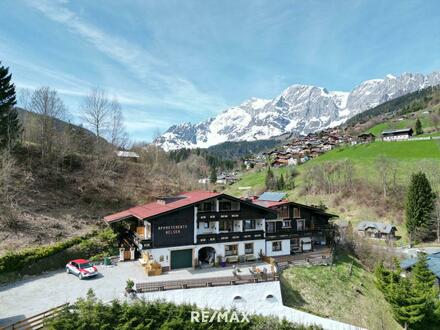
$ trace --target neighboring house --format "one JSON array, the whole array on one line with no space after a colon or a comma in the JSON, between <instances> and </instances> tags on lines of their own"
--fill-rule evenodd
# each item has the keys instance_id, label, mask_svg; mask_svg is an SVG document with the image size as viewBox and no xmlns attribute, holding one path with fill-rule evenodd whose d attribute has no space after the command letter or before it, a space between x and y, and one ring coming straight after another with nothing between
<instances>
[{"instance_id":1,"label":"neighboring house","mask_svg":"<svg viewBox=\"0 0 440 330\"><path fill-rule=\"evenodd\" d=\"M401 141L410 139L413 134L413 129L411 128L403 128L405 129L391 130L383 131L381 135L383 141Z\"/></svg>"},{"instance_id":2,"label":"neighboring house","mask_svg":"<svg viewBox=\"0 0 440 330\"><path fill-rule=\"evenodd\" d=\"M194 191L181 194L177 196L160 198L154 202L134 207L118 213L104 217L105 222L121 233L122 237L136 248L138 252L148 252L155 261L161 264L163 270L193 267L199 265L212 265L220 256L228 262L247 261L256 260L261 254L269 256L276 255L266 249L265 230L267 220L276 219L277 215L276 211L225 194L205 191Z\"/></svg>"},{"instance_id":3,"label":"neighboring house","mask_svg":"<svg viewBox=\"0 0 440 330\"><path fill-rule=\"evenodd\" d=\"M277 157L273 162L272 160L271 166L277 168L285 166L287 166L289 162L288 159L279 157Z\"/></svg>"},{"instance_id":4,"label":"neighboring house","mask_svg":"<svg viewBox=\"0 0 440 330\"><path fill-rule=\"evenodd\" d=\"M333 234L333 227L328 220L338 217L336 215L330 214L318 208L289 201L286 198L286 194L281 192L265 192L260 197L250 200L255 204L275 210L277 213L277 219L266 219L266 249L267 255L277 256L294 254L313 250L315 245L325 245L330 244Z\"/></svg>"},{"instance_id":5,"label":"neighboring house","mask_svg":"<svg viewBox=\"0 0 440 330\"><path fill-rule=\"evenodd\" d=\"M136 161L138 160L140 156L135 152L129 151L116 151L116 153L117 157L127 159Z\"/></svg>"},{"instance_id":6,"label":"neighboring house","mask_svg":"<svg viewBox=\"0 0 440 330\"><path fill-rule=\"evenodd\" d=\"M438 253L429 254L427 257L427 261L428 267L435 275L437 279L437 285L440 281L440 252L436 252ZM416 258L412 258L408 259L402 260L400 264L402 269L408 272L411 272L412 267L414 266L418 259Z\"/></svg>"},{"instance_id":7,"label":"neighboring house","mask_svg":"<svg viewBox=\"0 0 440 330\"><path fill-rule=\"evenodd\" d=\"M238 181L238 178L234 175L236 174L221 173L217 175L216 185L217 184L225 185L232 184Z\"/></svg>"},{"instance_id":8,"label":"neighboring house","mask_svg":"<svg viewBox=\"0 0 440 330\"><path fill-rule=\"evenodd\" d=\"M208 178L200 178L199 180L198 178L198 183L203 184L208 184L210 183L210 179Z\"/></svg>"},{"instance_id":9,"label":"neighboring house","mask_svg":"<svg viewBox=\"0 0 440 330\"><path fill-rule=\"evenodd\" d=\"M357 225L357 229L358 233L363 236L370 238L387 239L395 239L395 233L398 229L393 225L370 221L363 221Z\"/></svg>"},{"instance_id":10,"label":"neighboring house","mask_svg":"<svg viewBox=\"0 0 440 330\"><path fill-rule=\"evenodd\" d=\"M367 143L374 142L375 140L375 135L371 133L364 133L359 135L358 134L357 141L359 143Z\"/></svg>"}]
</instances>

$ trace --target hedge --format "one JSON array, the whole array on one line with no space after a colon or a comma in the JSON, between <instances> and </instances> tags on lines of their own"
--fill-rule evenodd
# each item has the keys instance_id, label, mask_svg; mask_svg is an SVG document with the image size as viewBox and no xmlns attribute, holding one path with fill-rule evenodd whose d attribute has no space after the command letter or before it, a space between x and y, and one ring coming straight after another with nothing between
<instances>
[{"instance_id":1,"label":"hedge","mask_svg":"<svg viewBox=\"0 0 440 330\"><path fill-rule=\"evenodd\" d=\"M46 329L52 330L59 329L69 330L84 329L106 329L125 330L129 329L146 330L154 329L167 330L259 330L263 329L280 330L317 330L322 328L318 326L307 326L293 323L274 317L266 317L255 315L250 315L245 319L241 313L234 311L229 313L237 313L239 322L228 322L223 319L214 318L213 322L191 322L191 315L192 311L203 311L195 306L185 304L179 305L162 301L150 301L138 300L130 303L115 300L110 303L102 303L90 289L85 299L79 299L76 303L65 308L56 316L46 321L44 325ZM205 309L211 317L215 311ZM227 312L223 309L222 313Z\"/></svg>"},{"instance_id":2,"label":"hedge","mask_svg":"<svg viewBox=\"0 0 440 330\"><path fill-rule=\"evenodd\" d=\"M115 235L110 229L107 229L101 232L95 231L82 236L71 238L67 240L44 246L32 248L27 248L17 252L11 251L7 252L4 256L0 257L0 274L8 272L18 272L30 264L51 256L74 246L78 246L79 249L85 252L91 251L91 247L99 241L103 243L99 245L100 250L108 248L111 244L116 242Z\"/></svg>"}]
</instances>

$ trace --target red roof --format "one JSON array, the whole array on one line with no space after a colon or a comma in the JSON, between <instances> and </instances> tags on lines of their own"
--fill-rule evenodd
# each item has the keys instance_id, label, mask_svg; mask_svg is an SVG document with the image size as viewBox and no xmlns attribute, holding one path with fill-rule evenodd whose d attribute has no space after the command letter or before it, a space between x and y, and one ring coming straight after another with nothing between
<instances>
[{"instance_id":1,"label":"red roof","mask_svg":"<svg viewBox=\"0 0 440 330\"><path fill-rule=\"evenodd\" d=\"M71 260L71 262L74 262L78 264L89 263L89 261L85 259L74 259L76 260Z\"/></svg>"},{"instance_id":2,"label":"red roof","mask_svg":"<svg viewBox=\"0 0 440 330\"><path fill-rule=\"evenodd\" d=\"M253 201L252 199L252 203L268 208L285 204L288 204L289 202L288 200L274 201L270 201L254 199Z\"/></svg>"},{"instance_id":3,"label":"red roof","mask_svg":"<svg viewBox=\"0 0 440 330\"><path fill-rule=\"evenodd\" d=\"M217 193L205 191L195 191L191 192L187 192L179 194L176 201L166 203L161 203L157 201L134 207L124 211L120 212L104 217L104 220L109 223L121 220L132 216L142 220L156 216L182 207L191 205L195 203L221 195L220 193Z\"/></svg>"}]
</instances>

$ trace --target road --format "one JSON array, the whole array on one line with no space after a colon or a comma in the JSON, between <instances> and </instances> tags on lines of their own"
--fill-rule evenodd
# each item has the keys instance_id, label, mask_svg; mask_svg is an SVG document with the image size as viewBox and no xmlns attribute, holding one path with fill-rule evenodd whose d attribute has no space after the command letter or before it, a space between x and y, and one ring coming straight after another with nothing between
<instances>
[{"instance_id":1,"label":"road","mask_svg":"<svg viewBox=\"0 0 440 330\"><path fill-rule=\"evenodd\" d=\"M32 316L67 302L73 302L86 295L87 291L91 288L99 299L107 301L123 297L123 293L127 279L131 279L135 282L160 281L226 276L232 276L232 267L200 269L184 269L169 272L160 276L148 277L137 262L124 262L114 266L97 266L100 274L94 278L80 280L74 275L65 273L64 269L35 276L0 287L0 326L7 325L21 319ZM243 265L241 274L249 274L248 269L249 265ZM266 267L270 272L270 266L263 263L257 263L257 267Z\"/></svg>"}]
</instances>

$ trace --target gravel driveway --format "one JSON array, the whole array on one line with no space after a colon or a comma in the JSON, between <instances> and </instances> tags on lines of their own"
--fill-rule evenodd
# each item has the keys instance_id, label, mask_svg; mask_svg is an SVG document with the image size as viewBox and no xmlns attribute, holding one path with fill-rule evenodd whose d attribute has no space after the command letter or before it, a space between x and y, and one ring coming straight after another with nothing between
<instances>
[{"instance_id":1,"label":"gravel driveway","mask_svg":"<svg viewBox=\"0 0 440 330\"><path fill-rule=\"evenodd\" d=\"M77 299L86 295L88 289L92 288L100 300L107 301L121 297L128 277L136 282L173 280L193 278L200 278L216 276L231 276L232 272L231 268L213 268L197 270L191 269L176 270L160 276L147 277L137 262L124 262L114 266L97 266L100 273L97 277L81 280L71 274L66 274L64 270L49 272L39 276L35 276L4 286L0 286L0 326L7 325L21 319L26 318L67 302L73 302ZM248 265L239 265L244 274L248 273ZM266 264L258 263L259 267L270 267Z\"/></svg>"}]
</instances>

